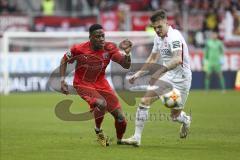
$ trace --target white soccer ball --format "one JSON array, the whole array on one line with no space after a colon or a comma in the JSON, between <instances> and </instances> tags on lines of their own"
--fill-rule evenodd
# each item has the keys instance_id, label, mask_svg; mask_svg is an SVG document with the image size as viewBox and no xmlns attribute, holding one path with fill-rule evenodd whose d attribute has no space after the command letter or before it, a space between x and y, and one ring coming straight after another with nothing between
<instances>
[{"instance_id":1,"label":"white soccer ball","mask_svg":"<svg viewBox=\"0 0 240 160\"><path fill-rule=\"evenodd\" d=\"M179 106L179 105L181 102L181 96L180 91L174 88L174 89L167 93L161 96L160 98L163 104L168 108L173 108Z\"/></svg>"}]
</instances>

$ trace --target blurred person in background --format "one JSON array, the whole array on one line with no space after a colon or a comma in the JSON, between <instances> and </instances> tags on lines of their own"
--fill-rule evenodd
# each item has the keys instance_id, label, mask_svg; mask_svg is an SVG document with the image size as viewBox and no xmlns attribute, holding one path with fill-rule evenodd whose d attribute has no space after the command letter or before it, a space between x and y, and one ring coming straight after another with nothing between
<instances>
[{"instance_id":1,"label":"blurred person in background","mask_svg":"<svg viewBox=\"0 0 240 160\"><path fill-rule=\"evenodd\" d=\"M217 10L215 9L211 9L206 13L203 24L204 25L203 28L204 32L213 31L211 30L218 31L218 26L219 22L218 19Z\"/></svg>"},{"instance_id":2,"label":"blurred person in background","mask_svg":"<svg viewBox=\"0 0 240 160\"><path fill-rule=\"evenodd\" d=\"M16 10L16 5L14 5L16 4L12 5L6 0L0 0L0 14L9 13L15 12Z\"/></svg>"},{"instance_id":3,"label":"blurred person in background","mask_svg":"<svg viewBox=\"0 0 240 160\"><path fill-rule=\"evenodd\" d=\"M215 31L214 30L211 34L210 38L207 41L205 45L204 52L204 68L203 66L205 73L205 89L208 90L209 90L211 74L214 72L217 73L218 78L219 76L220 84L221 88L224 93L225 89L225 84L224 77L222 71L222 66L224 62L224 46L221 40L218 39L218 33Z\"/></svg>"},{"instance_id":4,"label":"blurred person in background","mask_svg":"<svg viewBox=\"0 0 240 160\"><path fill-rule=\"evenodd\" d=\"M55 4L54 0L42 0L41 6L41 10L43 14L43 15L47 16L51 16L54 15L55 8Z\"/></svg>"},{"instance_id":5,"label":"blurred person in background","mask_svg":"<svg viewBox=\"0 0 240 160\"><path fill-rule=\"evenodd\" d=\"M240 14L237 12L239 12L236 7L232 7L231 11L233 18L233 34L240 35Z\"/></svg>"}]
</instances>

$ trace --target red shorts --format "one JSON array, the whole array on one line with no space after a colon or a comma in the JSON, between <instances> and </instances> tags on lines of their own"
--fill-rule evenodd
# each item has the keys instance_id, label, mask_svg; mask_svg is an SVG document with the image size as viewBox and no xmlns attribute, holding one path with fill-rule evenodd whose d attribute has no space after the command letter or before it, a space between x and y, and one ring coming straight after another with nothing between
<instances>
[{"instance_id":1,"label":"red shorts","mask_svg":"<svg viewBox=\"0 0 240 160\"><path fill-rule=\"evenodd\" d=\"M107 84L103 83L100 88L95 85L85 85L87 84L81 85L83 84L78 85L74 85L74 87L81 98L85 100L89 105L91 110L93 110L97 101L100 100L106 102L104 103L106 106L106 111L111 112L117 109L121 108L120 104L117 97L112 89L108 83Z\"/></svg>"}]
</instances>

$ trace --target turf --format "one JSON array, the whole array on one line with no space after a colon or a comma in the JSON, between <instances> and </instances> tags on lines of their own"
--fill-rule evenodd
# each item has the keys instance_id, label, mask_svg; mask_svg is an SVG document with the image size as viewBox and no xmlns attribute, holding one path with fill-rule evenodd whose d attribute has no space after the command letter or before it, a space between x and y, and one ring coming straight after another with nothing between
<instances>
[{"instance_id":1,"label":"turf","mask_svg":"<svg viewBox=\"0 0 240 160\"><path fill-rule=\"evenodd\" d=\"M93 130L94 123L93 120L89 121L79 122L63 121L57 118L54 111L55 105L60 101L67 98L74 100L71 111L77 113L87 111L87 104L75 96L63 96L59 94L47 93L12 94L9 96L0 96L0 103L1 107L0 112L1 117L0 132L1 151L0 156L0 160L11 160L15 159L20 160L44 160L49 159L53 160L72 159L70 160L81 159L96 160L117 159L121 160L128 159L134 160L149 159L173 160L184 159L214 160L218 159L222 160L225 159L232 160L239 159L240 155L240 106L239 104L240 92L228 91L224 94L218 91L211 91L208 93L201 91L191 91L185 110L189 113L191 109L193 119L190 136L184 140L178 138L179 124L169 121L169 110L162 106L160 101L154 103L151 112L151 119L146 123L142 141L142 146L138 148L130 146L122 146L116 145L115 140L110 147L104 148L98 145L95 140L95 134ZM135 107L129 106L125 103L121 101L124 111L127 115L128 121L128 125L125 137L130 136L134 130ZM115 137L115 131L113 118L107 113L103 126L105 132L111 137Z\"/></svg>"}]
</instances>

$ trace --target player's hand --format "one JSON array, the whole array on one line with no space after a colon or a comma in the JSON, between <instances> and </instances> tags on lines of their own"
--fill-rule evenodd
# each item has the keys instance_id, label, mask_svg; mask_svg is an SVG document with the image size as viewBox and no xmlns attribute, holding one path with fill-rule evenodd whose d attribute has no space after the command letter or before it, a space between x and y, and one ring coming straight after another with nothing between
<instances>
[{"instance_id":1,"label":"player's hand","mask_svg":"<svg viewBox=\"0 0 240 160\"><path fill-rule=\"evenodd\" d=\"M127 78L129 82L129 83L134 84L135 80L140 77L140 76L139 72L136 72L136 73L132 75Z\"/></svg>"},{"instance_id":2,"label":"player's hand","mask_svg":"<svg viewBox=\"0 0 240 160\"><path fill-rule=\"evenodd\" d=\"M128 77L129 83L133 84L134 82L137 78L135 75L136 74L132 75Z\"/></svg>"},{"instance_id":3,"label":"player's hand","mask_svg":"<svg viewBox=\"0 0 240 160\"><path fill-rule=\"evenodd\" d=\"M61 92L64 94L68 95L69 94L68 87L67 83L63 80L62 82L61 80Z\"/></svg>"},{"instance_id":4,"label":"player's hand","mask_svg":"<svg viewBox=\"0 0 240 160\"><path fill-rule=\"evenodd\" d=\"M124 50L124 52L128 55L129 55L132 48L132 42L130 40L126 39L122 41L121 41L119 45L119 48L123 50Z\"/></svg>"}]
</instances>

